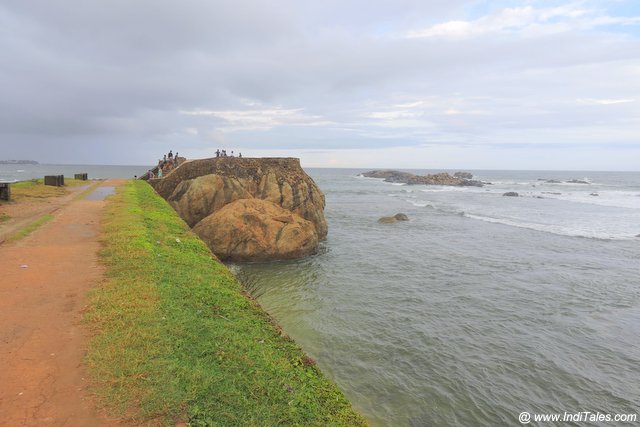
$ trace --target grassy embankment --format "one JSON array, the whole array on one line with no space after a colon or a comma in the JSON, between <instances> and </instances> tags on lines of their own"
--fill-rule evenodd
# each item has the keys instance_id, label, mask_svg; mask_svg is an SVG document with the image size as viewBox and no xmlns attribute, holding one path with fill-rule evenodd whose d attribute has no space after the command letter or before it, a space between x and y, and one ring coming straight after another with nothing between
<instances>
[{"instance_id":1,"label":"grassy embankment","mask_svg":"<svg viewBox=\"0 0 640 427\"><path fill-rule=\"evenodd\" d=\"M357 426L366 424L334 384L329 381L293 341L286 337L257 304L244 294L241 287L225 266L213 258L207 247L188 228L165 201L145 182L131 181L109 200L104 219L102 259L107 268L105 284L93 292L86 320L95 332L87 358L99 396L117 413L142 421L151 420L169 424L178 420L187 421L193 426L233 425L244 426L283 425L340 425Z\"/></svg>"}]
</instances>

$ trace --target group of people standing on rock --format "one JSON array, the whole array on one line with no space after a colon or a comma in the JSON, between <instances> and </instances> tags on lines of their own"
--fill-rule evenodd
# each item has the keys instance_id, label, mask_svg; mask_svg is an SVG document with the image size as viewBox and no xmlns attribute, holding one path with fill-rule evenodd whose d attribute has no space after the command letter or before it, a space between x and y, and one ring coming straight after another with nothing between
<instances>
[{"instance_id":1,"label":"group of people standing on rock","mask_svg":"<svg viewBox=\"0 0 640 427\"><path fill-rule=\"evenodd\" d=\"M174 155L171 149L167 154L163 155L163 158L158 161L157 167L148 171L142 178L161 178L169 172L177 167L186 159L180 157L177 151ZM233 150L229 156L225 150L217 149L215 153L217 157L235 157ZM237 157L242 158L242 153L238 152Z\"/></svg>"},{"instance_id":2,"label":"group of people standing on rock","mask_svg":"<svg viewBox=\"0 0 640 427\"><path fill-rule=\"evenodd\" d=\"M216 153L216 157L234 157L234 151L231 151L231 153L229 156L226 151L226 150L222 149L224 150L217 149L215 153ZM242 153L239 152L238 155L239 158L242 158Z\"/></svg>"},{"instance_id":3,"label":"group of people standing on rock","mask_svg":"<svg viewBox=\"0 0 640 427\"><path fill-rule=\"evenodd\" d=\"M157 167L147 172L147 178L160 178L164 175L178 166L186 159L180 157L177 151L174 155L171 149L168 154L163 155L163 159L159 159ZM154 172L154 169L157 169L157 173Z\"/></svg>"},{"instance_id":4,"label":"group of people standing on rock","mask_svg":"<svg viewBox=\"0 0 640 427\"><path fill-rule=\"evenodd\" d=\"M169 153L164 155L162 160L159 160L158 169L158 177L162 177L162 175L167 173L173 169L178 166L179 162L178 152L177 151L174 157L172 150L170 150Z\"/></svg>"}]
</instances>

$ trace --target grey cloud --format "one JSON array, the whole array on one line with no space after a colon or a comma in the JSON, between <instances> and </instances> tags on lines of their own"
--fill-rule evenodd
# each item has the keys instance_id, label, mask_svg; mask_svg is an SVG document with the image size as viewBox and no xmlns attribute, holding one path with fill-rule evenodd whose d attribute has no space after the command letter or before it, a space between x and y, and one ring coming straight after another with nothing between
<instances>
[{"instance_id":1,"label":"grey cloud","mask_svg":"<svg viewBox=\"0 0 640 427\"><path fill-rule=\"evenodd\" d=\"M182 1L22 1L6 1L0 7L0 90L0 143L16 153L13 157L37 157L41 160L91 159L92 148L101 163L139 163L170 146L183 152L200 152L221 143L259 149L307 149L368 148L435 143L502 142L513 137L513 131L520 129L522 143L532 143L554 130L556 138L582 128L611 134L618 143L627 143L639 126L632 118L640 114L640 88L637 81L640 45L635 37L602 31L568 31L533 34L483 34L467 40L418 38L406 39L407 31L458 18L470 1L384 1L326 2ZM262 129L232 129L222 115L188 116L183 111L241 111L255 108L271 111L300 109L305 117L318 117L322 125L294 117ZM371 112L392 112L400 104L428 98L433 103L413 109L413 121L401 122L373 117ZM639 100L617 105L579 105L578 99L630 98ZM47 149L56 140L62 149Z\"/></svg>"}]
</instances>

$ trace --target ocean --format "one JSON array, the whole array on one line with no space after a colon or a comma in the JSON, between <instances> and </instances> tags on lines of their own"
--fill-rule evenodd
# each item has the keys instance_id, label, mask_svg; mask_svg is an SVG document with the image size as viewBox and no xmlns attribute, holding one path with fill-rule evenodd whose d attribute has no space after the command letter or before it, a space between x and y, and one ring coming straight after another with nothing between
<instances>
[{"instance_id":1,"label":"ocean","mask_svg":"<svg viewBox=\"0 0 640 427\"><path fill-rule=\"evenodd\" d=\"M574 414L586 411L604 414L640 414L640 246L640 173L596 172L473 171L474 178L494 183L482 188L396 185L357 175L363 170L309 169L309 173L325 193L329 234L318 255L304 260L264 264L232 265L232 270L271 315L310 354L374 426L482 426L519 425L519 414ZM377 224L377 218L405 212L411 220L390 225ZM573 425L621 425L617 423L577 423ZM502 197L508 191L518 192L521 197ZM572 178L589 184L567 184Z\"/></svg>"},{"instance_id":2,"label":"ocean","mask_svg":"<svg viewBox=\"0 0 640 427\"><path fill-rule=\"evenodd\" d=\"M0 181L14 181L29 180L38 178L42 178L46 175L64 175L68 178L73 178L74 175L80 173L88 173L88 179L119 178L132 178L137 175L140 176L149 170L152 166L133 166L111 165L62 165L40 164L35 165L27 164L0 164Z\"/></svg>"},{"instance_id":3,"label":"ocean","mask_svg":"<svg viewBox=\"0 0 640 427\"><path fill-rule=\"evenodd\" d=\"M374 426L483 426L518 425L519 414L576 414L580 412L640 415L640 255L640 221L640 172L471 171L475 178L493 183L481 188L396 185L358 175L365 170L307 169L325 194L329 235L316 256L296 261L234 265L229 267L263 306L345 392L354 405ZM0 165L0 179L29 179L49 173L89 173L89 178L126 177L143 174L148 167ZM405 212L411 220L389 225L377 224L377 218ZM624 425L619 423L577 423L573 425ZM508 191L519 192L519 198L501 196ZM574 178L587 184L569 184Z\"/></svg>"}]
</instances>

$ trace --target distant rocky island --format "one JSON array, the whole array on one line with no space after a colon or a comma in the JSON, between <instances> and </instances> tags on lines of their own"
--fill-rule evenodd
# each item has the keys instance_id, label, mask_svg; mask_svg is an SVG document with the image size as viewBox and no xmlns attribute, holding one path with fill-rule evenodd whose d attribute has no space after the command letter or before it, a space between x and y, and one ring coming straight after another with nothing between
<instances>
[{"instance_id":1,"label":"distant rocky island","mask_svg":"<svg viewBox=\"0 0 640 427\"><path fill-rule=\"evenodd\" d=\"M572 180L564 181L565 182L571 184L584 184L588 185L591 183L585 179L570 179ZM559 184L563 183L563 181L555 179L545 179L539 178L538 181L541 181L545 183L555 184Z\"/></svg>"},{"instance_id":2,"label":"distant rocky island","mask_svg":"<svg viewBox=\"0 0 640 427\"><path fill-rule=\"evenodd\" d=\"M40 164L36 161L32 160L0 160L0 164L9 164L25 165L27 164L32 165L36 165Z\"/></svg>"},{"instance_id":3,"label":"distant rocky island","mask_svg":"<svg viewBox=\"0 0 640 427\"><path fill-rule=\"evenodd\" d=\"M432 185L455 186L468 186L481 187L487 183L473 179L473 175L468 172L457 172L452 175L445 172L434 174L420 175L394 170L374 170L368 172L362 173L361 176L373 178L382 178L385 182L396 183L401 183L409 185Z\"/></svg>"}]
</instances>

